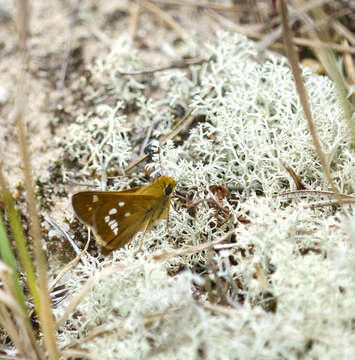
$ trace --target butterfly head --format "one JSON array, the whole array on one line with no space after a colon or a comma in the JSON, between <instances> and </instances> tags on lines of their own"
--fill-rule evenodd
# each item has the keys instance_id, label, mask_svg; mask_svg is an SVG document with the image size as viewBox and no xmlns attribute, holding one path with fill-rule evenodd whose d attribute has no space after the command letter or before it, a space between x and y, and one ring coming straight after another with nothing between
<instances>
[{"instance_id":1,"label":"butterfly head","mask_svg":"<svg viewBox=\"0 0 355 360\"><path fill-rule=\"evenodd\" d=\"M176 183L174 179L170 177L166 177L164 176L162 177L161 177L156 180L159 184L162 189L163 189L165 197L166 196L170 196L174 190L175 189Z\"/></svg>"}]
</instances>

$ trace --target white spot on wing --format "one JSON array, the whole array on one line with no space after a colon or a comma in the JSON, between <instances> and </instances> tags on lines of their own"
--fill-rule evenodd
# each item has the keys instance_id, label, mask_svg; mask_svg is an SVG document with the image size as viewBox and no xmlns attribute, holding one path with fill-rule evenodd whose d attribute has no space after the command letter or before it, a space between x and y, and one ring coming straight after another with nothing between
<instances>
[{"instance_id":1,"label":"white spot on wing","mask_svg":"<svg viewBox=\"0 0 355 360\"><path fill-rule=\"evenodd\" d=\"M128 217L132 214L130 212L126 212L124 215L126 217Z\"/></svg>"},{"instance_id":2,"label":"white spot on wing","mask_svg":"<svg viewBox=\"0 0 355 360\"><path fill-rule=\"evenodd\" d=\"M94 203L99 201L99 199L97 195L95 193L93 196L92 202Z\"/></svg>"},{"instance_id":3,"label":"white spot on wing","mask_svg":"<svg viewBox=\"0 0 355 360\"><path fill-rule=\"evenodd\" d=\"M104 223L108 223L110 219L110 216L105 216L104 221L106 222Z\"/></svg>"},{"instance_id":4,"label":"white spot on wing","mask_svg":"<svg viewBox=\"0 0 355 360\"><path fill-rule=\"evenodd\" d=\"M108 213L110 214L108 215L113 215L117 213L117 209L113 208L111 209L110 209Z\"/></svg>"},{"instance_id":5,"label":"white spot on wing","mask_svg":"<svg viewBox=\"0 0 355 360\"><path fill-rule=\"evenodd\" d=\"M119 207L122 207L126 204L122 201L121 201L118 203Z\"/></svg>"},{"instance_id":6,"label":"white spot on wing","mask_svg":"<svg viewBox=\"0 0 355 360\"><path fill-rule=\"evenodd\" d=\"M116 220L110 220L108 224L111 229L112 230L116 228L118 228L118 224Z\"/></svg>"},{"instance_id":7,"label":"white spot on wing","mask_svg":"<svg viewBox=\"0 0 355 360\"><path fill-rule=\"evenodd\" d=\"M116 235L118 234L118 224L116 220L110 220L108 224L112 232Z\"/></svg>"}]
</instances>

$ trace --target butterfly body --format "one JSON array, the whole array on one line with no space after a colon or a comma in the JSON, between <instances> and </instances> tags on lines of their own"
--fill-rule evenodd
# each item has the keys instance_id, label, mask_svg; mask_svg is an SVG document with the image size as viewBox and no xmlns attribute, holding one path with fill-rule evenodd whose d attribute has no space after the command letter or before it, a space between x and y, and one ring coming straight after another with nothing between
<instances>
[{"instance_id":1,"label":"butterfly body","mask_svg":"<svg viewBox=\"0 0 355 360\"><path fill-rule=\"evenodd\" d=\"M168 215L170 204L170 196L174 189L176 184L174 178L162 176L148 185L121 191L84 191L73 195L72 200L72 206L78 218L92 229L98 242L102 247L102 253L105 255L116 249L123 247L140 231L144 231L144 235L147 230L156 223Z\"/></svg>"}]
</instances>

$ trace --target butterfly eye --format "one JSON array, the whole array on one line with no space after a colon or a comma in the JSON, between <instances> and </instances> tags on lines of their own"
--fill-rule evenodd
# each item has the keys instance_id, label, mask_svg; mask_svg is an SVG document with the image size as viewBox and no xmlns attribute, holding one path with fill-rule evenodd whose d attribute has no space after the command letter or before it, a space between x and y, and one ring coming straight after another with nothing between
<instances>
[{"instance_id":1,"label":"butterfly eye","mask_svg":"<svg viewBox=\"0 0 355 360\"><path fill-rule=\"evenodd\" d=\"M165 189L165 195L167 195L167 196L171 194L173 189L171 184L169 184Z\"/></svg>"}]
</instances>

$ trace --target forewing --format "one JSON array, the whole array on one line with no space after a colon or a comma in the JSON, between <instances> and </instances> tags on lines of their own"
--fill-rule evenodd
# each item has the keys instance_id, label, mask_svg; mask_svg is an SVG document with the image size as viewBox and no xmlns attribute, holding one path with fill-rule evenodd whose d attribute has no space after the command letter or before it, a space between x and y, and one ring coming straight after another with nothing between
<instances>
[{"instance_id":1,"label":"forewing","mask_svg":"<svg viewBox=\"0 0 355 360\"><path fill-rule=\"evenodd\" d=\"M151 217L157 205L159 198L151 195L137 195L133 188L128 191L110 192L91 191L76 193L72 198L73 209L80 220L91 227L99 244L103 247L103 253L108 253L115 249L122 247L130 241L137 232L144 229L151 221Z\"/></svg>"},{"instance_id":2,"label":"forewing","mask_svg":"<svg viewBox=\"0 0 355 360\"><path fill-rule=\"evenodd\" d=\"M133 197L127 194L119 194L115 196L115 202L111 201L99 207L94 214L93 227L96 237L101 246L103 246L107 253L115 249L120 248L127 244L139 231L144 230L147 225L151 222L151 217L157 204L157 198L152 196L144 195L136 195Z\"/></svg>"},{"instance_id":3,"label":"forewing","mask_svg":"<svg viewBox=\"0 0 355 360\"><path fill-rule=\"evenodd\" d=\"M77 193L72 196L72 206L78 218L83 222L88 225L93 226L93 216L96 212L98 208L111 201L112 197L114 197L125 194L129 196L135 194L140 188L133 188L128 190L120 191L86 191Z\"/></svg>"},{"instance_id":4,"label":"forewing","mask_svg":"<svg viewBox=\"0 0 355 360\"><path fill-rule=\"evenodd\" d=\"M77 217L84 223L93 226L93 215L99 207L103 205L105 200L108 196L109 192L100 192L86 191L77 193L72 196L72 206Z\"/></svg>"}]
</instances>

